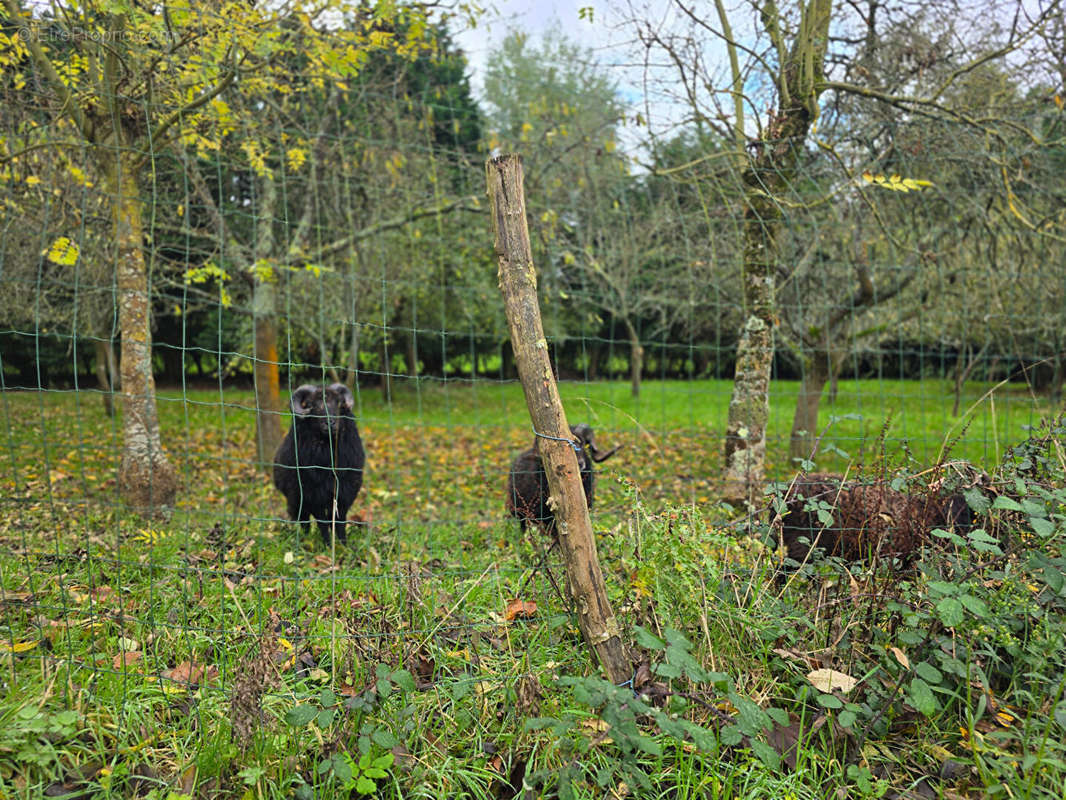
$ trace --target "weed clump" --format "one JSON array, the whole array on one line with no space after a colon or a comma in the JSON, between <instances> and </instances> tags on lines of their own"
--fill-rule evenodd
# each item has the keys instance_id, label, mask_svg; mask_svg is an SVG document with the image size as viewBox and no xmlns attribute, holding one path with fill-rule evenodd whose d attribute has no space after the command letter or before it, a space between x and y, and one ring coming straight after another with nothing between
<instances>
[{"instance_id":1,"label":"weed clump","mask_svg":"<svg viewBox=\"0 0 1066 800\"><path fill-rule=\"evenodd\" d=\"M230 698L230 716L232 741L244 751L253 741L256 731L262 727L264 719L262 704L262 696L277 684L277 674L272 656L278 646L275 630L280 621L275 612L271 612L268 624L260 637L257 649L245 655L238 667Z\"/></svg>"}]
</instances>

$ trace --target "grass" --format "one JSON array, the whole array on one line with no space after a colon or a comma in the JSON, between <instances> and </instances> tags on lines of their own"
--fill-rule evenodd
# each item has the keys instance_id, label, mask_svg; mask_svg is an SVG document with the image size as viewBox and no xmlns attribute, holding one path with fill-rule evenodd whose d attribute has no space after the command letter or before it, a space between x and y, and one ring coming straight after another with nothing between
<instances>
[{"instance_id":1,"label":"grass","mask_svg":"<svg viewBox=\"0 0 1066 800\"><path fill-rule=\"evenodd\" d=\"M165 441L184 483L178 507L167 521L142 521L114 502L121 427L103 415L95 393L21 392L0 396L5 433L0 436L0 675L0 796L333 797L364 790L395 797L512 797L525 785L554 796L780 797L874 796L929 785L960 796L1061 797L1063 625L1051 568L987 552L930 567L927 578L899 586L825 567L781 591L773 579L774 555L754 537L739 534L714 502L729 387L724 381L648 382L637 400L624 384L562 384L570 421L590 421L605 446L626 445L602 470L595 519L611 600L626 630L683 634L690 647L644 642L654 683L667 687L670 711L712 733L713 747L700 749L647 711L626 735L633 704L605 698L563 598L544 572L533 573L544 543L521 538L502 512L502 488L509 460L532 439L521 391L515 384L426 381L398 389L387 405L376 390L360 392L358 413L369 456L366 484L355 510L371 521L370 533L331 554L280 520L284 504L251 460L255 404L247 390L163 392L159 405ZM837 403L822 410L830 452L818 467L837 470L853 459L881 459L918 468L933 461L952 427L963 435L950 454L991 468L1048 410L1014 387L1002 387L961 423L953 417L947 382L842 382ZM797 386L778 382L772 402L769 467L777 478L792 472L784 453ZM798 740L793 764L782 766L756 745L772 735L738 727L770 708L785 715L777 728ZM864 679L848 709L812 690L804 675L820 664ZM1042 506L1051 532L1029 546L1053 560L1061 555L1061 526L1054 494ZM531 619L507 619L513 598L537 603ZM928 588L939 584L965 586L965 601ZM959 761L960 776L940 780L941 764ZM965 409L991 387L967 385ZM964 620L941 616L966 602ZM994 721L1008 708L1011 724Z\"/></svg>"}]
</instances>

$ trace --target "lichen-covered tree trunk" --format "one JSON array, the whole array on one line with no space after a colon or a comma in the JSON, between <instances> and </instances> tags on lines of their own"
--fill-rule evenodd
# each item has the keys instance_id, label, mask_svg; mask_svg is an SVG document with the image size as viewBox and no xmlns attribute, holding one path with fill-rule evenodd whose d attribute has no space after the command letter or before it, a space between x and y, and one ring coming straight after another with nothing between
<instances>
[{"instance_id":1,"label":"lichen-covered tree trunk","mask_svg":"<svg viewBox=\"0 0 1066 800\"><path fill-rule=\"evenodd\" d=\"M117 283L119 295L119 322L122 338L120 364L123 417L123 450L119 472L120 493L130 505L145 512L154 513L173 504L177 489L176 474L162 447L156 405L155 388L152 365L148 279L144 253L141 199L138 178L132 156L124 151L114 155L106 154L103 168L111 209L117 255Z\"/></svg>"},{"instance_id":2,"label":"lichen-covered tree trunk","mask_svg":"<svg viewBox=\"0 0 1066 800\"><path fill-rule=\"evenodd\" d=\"M744 294L747 313L738 345L733 389L729 407L725 444L725 498L734 501L751 500L763 483L766 445L765 436L769 415L769 387L773 354L774 298L774 268L780 219L780 209L751 183L759 183L761 170L758 165L749 172L748 200L744 218Z\"/></svg>"},{"instance_id":3,"label":"lichen-covered tree trunk","mask_svg":"<svg viewBox=\"0 0 1066 800\"><path fill-rule=\"evenodd\" d=\"M829 379L832 366L829 354L819 351L812 354L805 364L790 437L790 459L811 459L821 399L825 386Z\"/></svg>"},{"instance_id":4,"label":"lichen-covered tree trunk","mask_svg":"<svg viewBox=\"0 0 1066 800\"><path fill-rule=\"evenodd\" d=\"M756 154L745 173L745 207L743 225L743 240L745 317L738 346L736 368L725 439L725 473L724 498L734 501L751 501L761 489L765 474L766 429L769 418L769 389L773 352L775 276L782 211L780 200L794 180L803 143L815 117L822 79L832 0L810 0L802 9L801 24L791 49L781 66L779 106L765 130ZM768 6L763 17L772 39L781 35L773 6Z\"/></svg>"},{"instance_id":5,"label":"lichen-covered tree trunk","mask_svg":"<svg viewBox=\"0 0 1066 800\"><path fill-rule=\"evenodd\" d=\"M282 439L280 384L278 363L276 299L276 289L274 283L261 277L255 279L252 300L255 350L254 381L256 401L256 432L257 460L261 468L271 472L274 455Z\"/></svg>"}]
</instances>

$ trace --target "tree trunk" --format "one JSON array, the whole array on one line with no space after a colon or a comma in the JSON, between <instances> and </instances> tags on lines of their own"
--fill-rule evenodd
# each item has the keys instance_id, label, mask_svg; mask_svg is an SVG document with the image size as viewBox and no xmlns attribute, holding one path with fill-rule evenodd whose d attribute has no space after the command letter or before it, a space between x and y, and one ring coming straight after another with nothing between
<instances>
[{"instance_id":1,"label":"tree trunk","mask_svg":"<svg viewBox=\"0 0 1066 800\"><path fill-rule=\"evenodd\" d=\"M106 414L110 417L114 417L115 413L113 393L115 388L114 383L116 367L114 359L114 352L110 341L98 337L94 342L95 360L95 373L101 393L102 400Z\"/></svg>"},{"instance_id":2,"label":"tree trunk","mask_svg":"<svg viewBox=\"0 0 1066 800\"><path fill-rule=\"evenodd\" d=\"M278 195L277 185L271 174L266 174L260 184L259 207L257 211L255 249L251 265L254 356L253 374L256 405L256 443L257 461L261 469L272 472L274 456L282 438L281 423L280 377L278 368L277 301L277 283L279 276L274 259L276 244L274 228Z\"/></svg>"},{"instance_id":3,"label":"tree trunk","mask_svg":"<svg viewBox=\"0 0 1066 800\"><path fill-rule=\"evenodd\" d=\"M644 359L644 349L641 343L636 329L627 318L624 322L628 334L630 346L630 371L631 393L633 398L639 397Z\"/></svg>"},{"instance_id":4,"label":"tree trunk","mask_svg":"<svg viewBox=\"0 0 1066 800\"><path fill-rule=\"evenodd\" d=\"M515 356L534 430L550 438L537 439L550 489L549 505L554 509L560 546L567 565L568 586L578 612L578 626L612 682L619 685L632 678L632 669L622 638L622 632L609 604L574 449L568 441L571 435L551 368L537 300L536 281L526 219L521 159L509 154L487 162L487 178L495 232L495 247L499 268L499 281L505 304Z\"/></svg>"},{"instance_id":5,"label":"tree trunk","mask_svg":"<svg viewBox=\"0 0 1066 800\"><path fill-rule=\"evenodd\" d=\"M347 384L353 391L358 384L360 338L358 325L353 322L351 325L351 331L348 351L347 368L346 372Z\"/></svg>"},{"instance_id":6,"label":"tree trunk","mask_svg":"<svg viewBox=\"0 0 1066 800\"><path fill-rule=\"evenodd\" d=\"M847 357L847 351L831 357L830 363L830 367L828 400L831 405L835 406L837 400L839 387L839 377L845 361Z\"/></svg>"},{"instance_id":7,"label":"tree trunk","mask_svg":"<svg viewBox=\"0 0 1066 800\"><path fill-rule=\"evenodd\" d=\"M353 392L358 384L359 366L360 330L358 323L358 315L356 289L356 283L358 276L358 263L359 256L357 252L353 251L349 254L350 273L344 287L344 298L345 308L348 314L347 324L351 327L347 348L346 383Z\"/></svg>"},{"instance_id":8,"label":"tree trunk","mask_svg":"<svg viewBox=\"0 0 1066 800\"><path fill-rule=\"evenodd\" d=\"M972 346L968 343L964 346L962 355L965 357L957 363L956 370L954 393L953 416L958 416L960 408L964 384L989 347L987 342L975 356L973 353Z\"/></svg>"},{"instance_id":9,"label":"tree trunk","mask_svg":"<svg viewBox=\"0 0 1066 800\"><path fill-rule=\"evenodd\" d=\"M407 373L408 377L414 379L418 377L419 373L417 332L416 323L413 311L412 312L411 329L406 339L406 353L405 357Z\"/></svg>"},{"instance_id":10,"label":"tree trunk","mask_svg":"<svg viewBox=\"0 0 1066 800\"><path fill-rule=\"evenodd\" d=\"M121 334L121 387L123 406L123 450L118 479L121 494L131 506L148 513L155 513L173 504L177 488L176 475L162 448L155 398L155 387L152 365L148 280L144 251L141 199L138 178L134 171L132 153L121 151L101 165L105 175L107 195L111 198L111 211L117 255L117 284L119 296L119 322Z\"/></svg>"},{"instance_id":11,"label":"tree trunk","mask_svg":"<svg viewBox=\"0 0 1066 800\"><path fill-rule=\"evenodd\" d=\"M773 355L775 273L782 208L777 199L791 187L807 133L817 112L832 0L811 0L802 10L802 20L791 50L780 68L781 83L788 89L759 142L757 154L743 175L746 186L743 223L744 296L746 316L738 345L735 375L725 438L725 498L734 501L752 501L764 483L766 432L769 415L769 387ZM764 23L771 18L768 9Z\"/></svg>"},{"instance_id":12,"label":"tree trunk","mask_svg":"<svg viewBox=\"0 0 1066 800\"><path fill-rule=\"evenodd\" d=\"M514 356L513 348L508 340L501 344L501 380L510 380L515 377Z\"/></svg>"},{"instance_id":13,"label":"tree trunk","mask_svg":"<svg viewBox=\"0 0 1066 800\"><path fill-rule=\"evenodd\" d=\"M805 364L800 390L796 406L790 439L790 460L811 459L818 425L818 413L823 390L832 370L827 353L815 352Z\"/></svg>"},{"instance_id":14,"label":"tree trunk","mask_svg":"<svg viewBox=\"0 0 1066 800\"><path fill-rule=\"evenodd\" d=\"M588 363L586 371L587 380L592 381L598 380L602 353L602 344L598 340L590 343L586 344L586 351L588 355Z\"/></svg>"},{"instance_id":15,"label":"tree trunk","mask_svg":"<svg viewBox=\"0 0 1066 800\"><path fill-rule=\"evenodd\" d=\"M256 434L257 460L261 468L270 473L273 467L274 455L282 439L280 384L278 364L276 298L276 288L272 277L261 275L255 279L253 290L254 362L254 382L256 405Z\"/></svg>"},{"instance_id":16,"label":"tree trunk","mask_svg":"<svg viewBox=\"0 0 1066 800\"><path fill-rule=\"evenodd\" d=\"M1049 398L1053 409L1057 407L1062 399L1063 393L1064 375L1066 375L1066 354L1061 354L1053 360L1054 367L1049 393Z\"/></svg>"}]
</instances>

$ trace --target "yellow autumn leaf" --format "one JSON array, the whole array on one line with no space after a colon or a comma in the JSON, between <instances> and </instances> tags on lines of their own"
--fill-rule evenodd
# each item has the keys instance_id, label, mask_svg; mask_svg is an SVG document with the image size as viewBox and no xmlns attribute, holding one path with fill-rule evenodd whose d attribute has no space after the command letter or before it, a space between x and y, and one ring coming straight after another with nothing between
<instances>
[{"instance_id":1,"label":"yellow autumn leaf","mask_svg":"<svg viewBox=\"0 0 1066 800\"><path fill-rule=\"evenodd\" d=\"M935 185L930 181L922 179L905 178L896 173L887 177L882 174L875 174L865 170L860 176L867 183L872 183L889 190L906 193L910 191L917 191Z\"/></svg>"},{"instance_id":2,"label":"yellow autumn leaf","mask_svg":"<svg viewBox=\"0 0 1066 800\"><path fill-rule=\"evenodd\" d=\"M307 150L302 148L292 148L287 151L286 156L290 170L294 171L298 171L307 160Z\"/></svg>"},{"instance_id":3,"label":"yellow autumn leaf","mask_svg":"<svg viewBox=\"0 0 1066 800\"><path fill-rule=\"evenodd\" d=\"M40 640L31 640L29 641L21 641L12 643L6 642L0 642L0 652L15 654L26 652L35 648L38 644Z\"/></svg>"},{"instance_id":4,"label":"yellow autumn leaf","mask_svg":"<svg viewBox=\"0 0 1066 800\"><path fill-rule=\"evenodd\" d=\"M71 266L76 263L79 255L79 247L67 237L59 237L53 242L48 251L46 256L49 261L62 266Z\"/></svg>"}]
</instances>

